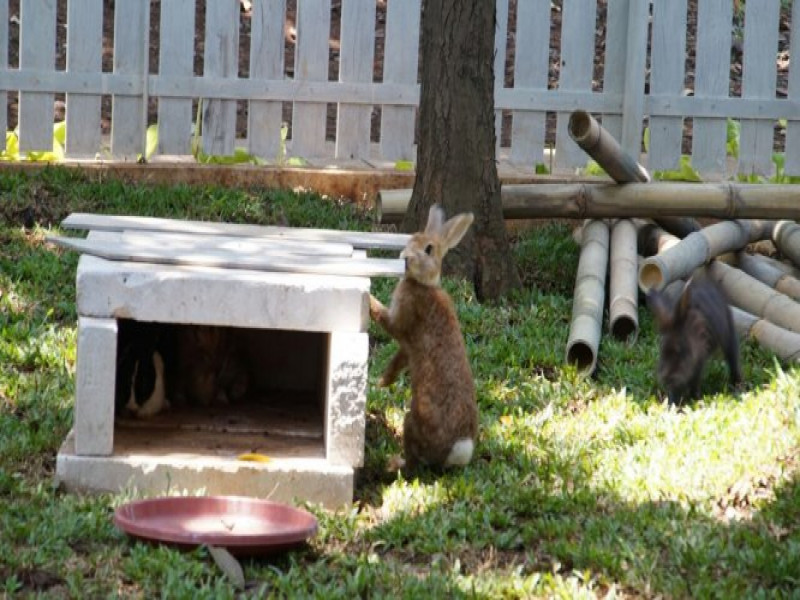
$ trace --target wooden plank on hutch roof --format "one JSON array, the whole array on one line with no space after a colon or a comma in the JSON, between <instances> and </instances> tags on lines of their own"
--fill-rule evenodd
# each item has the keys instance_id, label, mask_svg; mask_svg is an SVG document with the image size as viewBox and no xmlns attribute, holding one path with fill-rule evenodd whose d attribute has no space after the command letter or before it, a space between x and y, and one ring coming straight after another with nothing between
<instances>
[{"instance_id":1,"label":"wooden plank on hutch roof","mask_svg":"<svg viewBox=\"0 0 800 600\"><path fill-rule=\"evenodd\" d=\"M328 75L330 25L331 11L330 0L297 0L297 41L294 74L295 81L328 82ZM305 158L323 157L325 153L326 121L326 104L323 97L323 102L294 102L292 120L292 134L291 153L295 156Z\"/></svg>"},{"instance_id":2,"label":"wooden plank on hutch roof","mask_svg":"<svg viewBox=\"0 0 800 600\"><path fill-rule=\"evenodd\" d=\"M8 10L8 0L0 0L0 71L8 68L8 32L9 17ZM7 116L7 92L0 90L0 152L4 151L6 146Z\"/></svg>"},{"instance_id":3,"label":"wooden plank on hutch roof","mask_svg":"<svg viewBox=\"0 0 800 600\"><path fill-rule=\"evenodd\" d=\"M149 2L115 2L114 9L114 47L113 60L115 73L138 76L146 82L148 69L147 56L149 40ZM112 101L111 152L115 158L134 159L144 151L146 120L146 87L141 95L132 96L124 95L114 95Z\"/></svg>"},{"instance_id":4,"label":"wooden plank on hutch roof","mask_svg":"<svg viewBox=\"0 0 800 600\"><path fill-rule=\"evenodd\" d=\"M403 259L326 256L304 256L261 252L245 254L220 248L197 251L190 250L180 251L157 245L146 247L121 240L111 242L99 239L84 239L52 236L47 241L69 249L111 260L189 266L205 266L223 268L330 275L376 277L380 276L401 277L405 271Z\"/></svg>"},{"instance_id":5,"label":"wooden plank on hutch roof","mask_svg":"<svg viewBox=\"0 0 800 600\"><path fill-rule=\"evenodd\" d=\"M654 95L678 98L683 95L685 67L687 12L687 0L669 0L665 2L654 2L653 7L650 94ZM682 145L683 131L683 118L679 116L659 116L651 110L649 121L649 132L648 167L651 171L660 170L673 170L679 168Z\"/></svg>"},{"instance_id":6,"label":"wooden plank on hutch roof","mask_svg":"<svg viewBox=\"0 0 800 600\"><path fill-rule=\"evenodd\" d=\"M236 79L238 75L239 32L239 2L218 0L206 3L206 19L204 61L204 74L231 79ZM202 141L203 151L209 155L232 155L235 148L236 120L236 101L224 99L205 99L202 108Z\"/></svg>"},{"instance_id":7,"label":"wooden plank on hutch roof","mask_svg":"<svg viewBox=\"0 0 800 600\"><path fill-rule=\"evenodd\" d=\"M509 18L509 5L508 0L496 0L496 20L495 41L494 72L495 76L494 89L499 90L505 88L505 69L507 54L508 24ZM497 154L499 155L502 138L502 110L495 109L495 125L496 147Z\"/></svg>"},{"instance_id":8,"label":"wooden plank on hutch roof","mask_svg":"<svg viewBox=\"0 0 800 600\"><path fill-rule=\"evenodd\" d=\"M742 87L742 101L752 98L757 99L775 99L777 73L776 64L780 8L780 0L762 0L746 5ZM761 120L745 120L741 122L739 157L737 173L747 175L753 174L769 176L773 166L772 160L774 129L774 120L769 119Z\"/></svg>"},{"instance_id":9,"label":"wooden plank on hutch roof","mask_svg":"<svg viewBox=\"0 0 800 600\"><path fill-rule=\"evenodd\" d=\"M160 4L159 77L184 76L193 76L193 69L195 21L195 0L170 0ZM184 98L158 98L158 152L162 154L190 154L193 118L191 97Z\"/></svg>"},{"instance_id":10,"label":"wooden plank on hutch roof","mask_svg":"<svg viewBox=\"0 0 800 600\"><path fill-rule=\"evenodd\" d=\"M630 0L609 0L607 6L605 45L605 54L603 64L603 93L614 93L621 96L625 88L625 78L626 56L628 41L628 17ZM620 143L622 135L622 115L618 113L603 113L602 118L602 126Z\"/></svg>"},{"instance_id":11,"label":"wooden plank on hutch roof","mask_svg":"<svg viewBox=\"0 0 800 600\"><path fill-rule=\"evenodd\" d=\"M789 119L787 125L785 152L785 173L791 175L800 175L800 120ZM788 93L788 100L795 103L800 101L800 60L790 61L789 70ZM800 48L800 2L793 2L790 26L790 48L795 49Z\"/></svg>"},{"instance_id":12,"label":"wooden plank on hutch roof","mask_svg":"<svg viewBox=\"0 0 800 600\"><path fill-rule=\"evenodd\" d=\"M71 74L82 72L97 73L102 72L103 0L73 0L67 4L67 72ZM66 153L68 157L94 157L101 148L101 96L96 93L66 93Z\"/></svg>"},{"instance_id":13,"label":"wooden plank on hutch roof","mask_svg":"<svg viewBox=\"0 0 800 600\"><path fill-rule=\"evenodd\" d=\"M694 94L699 98L728 98L729 92L732 8L731 0L704 0L698 4L697 31L697 39ZM717 178L724 176L726 169L727 124L725 116L722 112L718 118L693 118L692 165L701 175Z\"/></svg>"},{"instance_id":14,"label":"wooden plank on hutch roof","mask_svg":"<svg viewBox=\"0 0 800 600\"><path fill-rule=\"evenodd\" d=\"M20 69L32 69L44 71L55 71L56 0L22 0L20 6L20 32L19 65ZM53 151L53 109L54 97L52 93L29 92L19 92L19 151Z\"/></svg>"},{"instance_id":15,"label":"wooden plank on hutch roof","mask_svg":"<svg viewBox=\"0 0 800 600\"><path fill-rule=\"evenodd\" d=\"M551 0L530 0L517 4L515 46L514 87L518 89L533 89L543 92L547 91L549 60L550 18ZM543 161L543 150L545 142L546 111L517 110L512 113L512 128L510 160L516 164L534 165Z\"/></svg>"},{"instance_id":16,"label":"wooden plank on hutch roof","mask_svg":"<svg viewBox=\"0 0 800 600\"><path fill-rule=\"evenodd\" d=\"M340 50L339 81L344 82L373 82L376 9L376 0L349 0L342 3L340 35ZM335 158L348 160L369 158L370 142L371 114L373 109L372 105L339 103L336 129Z\"/></svg>"},{"instance_id":17,"label":"wooden plank on hutch roof","mask_svg":"<svg viewBox=\"0 0 800 600\"><path fill-rule=\"evenodd\" d=\"M253 3L251 19L250 80L282 80L284 76L284 26L286 18L286 0L265 0ZM267 101L253 100L249 102L248 119L248 132L249 150L252 154L268 160L273 160L279 157L281 153L282 102L278 101Z\"/></svg>"},{"instance_id":18,"label":"wooden plank on hutch roof","mask_svg":"<svg viewBox=\"0 0 800 600\"><path fill-rule=\"evenodd\" d=\"M390 0L387 5L386 23L384 45L384 65L383 80L384 84L417 84L418 63L421 7L420 0ZM416 106L383 105L381 111L380 149L381 157L386 160L415 160L414 133Z\"/></svg>"},{"instance_id":19,"label":"wooden plank on hutch roof","mask_svg":"<svg viewBox=\"0 0 800 600\"><path fill-rule=\"evenodd\" d=\"M592 83L597 0L574 0L563 3L562 14L559 89L584 93L588 96L592 96ZM586 165L588 158L584 152L570 137L567 129L570 112L559 112L557 116L556 137L556 152L555 163L557 167L578 167Z\"/></svg>"},{"instance_id":20,"label":"wooden plank on hutch roof","mask_svg":"<svg viewBox=\"0 0 800 600\"><path fill-rule=\"evenodd\" d=\"M352 231L255 225L169 219L119 215L102 215L86 213L71 213L60 225L65 229L107 231L151 231L252 237L271 236L292 240L325 241L345 243L361 249L373 249L402 250L410 238L409 234Z\"/></svg>"}]
</instances>

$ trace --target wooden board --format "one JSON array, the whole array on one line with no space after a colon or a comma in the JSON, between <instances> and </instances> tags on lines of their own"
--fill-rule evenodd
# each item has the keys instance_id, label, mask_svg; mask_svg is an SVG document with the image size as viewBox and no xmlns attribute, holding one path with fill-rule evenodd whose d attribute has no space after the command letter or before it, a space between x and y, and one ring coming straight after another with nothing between
<instances>
[{"instance_id":1,"label":"wooden board","mask_svg":"<svg viewBox=\"0 0 800 600\"><path fill-rule=\"evenodd\" d=\"M114 261L139 262L183 266L204 266L221 268L309 274L372 277L401 277L404 272L404 261L399 259L389 259L325 256L312 257L288 254L260 252L256 254L245 254L220 248L180 251L157 245L146 247L123 240L119 242L52 236L47 241L68 249Z\"/></svg>"},{"instance_id":2,"label":"wooden board","mask_svg":"<svg viewBox=\"0 0 800 600\"><path fill-rule=\"evenodd\" d=\"M195 0L171 0L160 4L160 28L159 75L164 77L183 76L193 76L193 66L195 23ZM189 154L190 150L193 119L191 97L185 98L160 98L158 106L158 152L164 154Z\"/></svg>"},{"instance_id":3,"label":"wooden board","mask_svg":"<svg viewBox=\"0 0 800 600\"><path fill-rule=\"evenodd\" d=\"M532 0L518 4L516 24L516 55L520 58L515 60L514 69L515 87L521 89L535 89L541 92L547 91L550 29L550 17L551 4L550 0ZM545 111L514 111L512 118L511 163L534 165L543 161L543 149L545 141Z\"/></svg>"},{"instance_id":4,"label":"wooden board","mask_svg":"<svg viewBox=\"0 0 800 600\"><path fill-rule=\"evenodd\" d=\"M204 46L204 74L229 79L236 80L238 73L239 23L239 2L206 2L206 42ZM202 146L205 153L211 155L231 155L234 151L236 122L236 102L232 100L210 99L206 98L203 103L202 118Z\"/></svg>"},{"instance_id":5,"label":"wooden board","mask_svg":"<svg viewBox=\"0 0 800 600\"><path fill-rule=\"evenodd\" d=\"M103 8L102 0L82 0L77 2L73 1L68 4L67 51L67 69L69 73L102 71L102 30ZM66 95L67 110L66 115L66 154L72 157L94 157L101 145L101 96L97 94L70 93Z\"/></svg>"},{"instance_id":6,"label":"wooden board","mask_svg":"<svg viewBox=\"0 0 800 600\"><path fill-rule=\"evenodd\" d=\"M687 8L687 0L671 0L667 2L656 2L653 6L653 22L651 60L651 75L650 90L651 96L659 95L677 97L682 96L684 84ZM651 115L649 123L650 131L650 144L648 152L648 166L651 171L677 169L680 161L683 132L683 120L682 116L668 117Z\"/></svg>"},{"instance_id":7,"label":"wooden board","mask_svg":"<svg viewBox=\"0 0 800 600\"><path fill-rule=\"evenodd\" d=\"M148 66L146 61L149 36L149 2L117 2L114 9L114 49L113 60L115 73L134 76L144 80L147 74ZM146 91L143 95L130 96L126 95L113 95L112 111L111 152L115 158L135 159L138 154L145 153Z\"/></svg>"},{"instance_id":8,"label":"wooden board","mask_svg":"<svg viewBox=\"0 0 800 600\"><path fill-rule=\"evenodd\" d=\"M109 241L121 241L146 247L157 245L177 251L205 251L216 248L242 253L256 253L291 254L303 256L332 256L349 257L353 255L353 246L345 243L304 241L271 236L248 237L244 236L207 235L188 233L144 231L126 231L120 232L101 232L113 237Z\"/></svg>"},{"instance_id":9,"label":"wooden board","mask_svg":"<svg viewBox=\"0 0 800 600\"><path fill-rule=\"evenodd\" d=\"M55 71L56 0L22 0L20 7L20 47L19 56L20 68L45 72ZM19 148L21 152L34 151L53 151L53 94L44 92L19 92ZM7 44L7 38L3 38L3 43ZM6 106L2 105L2 110L6 111Z\"/></svg>"},{"instance_id":10,"label":"wooden board","mask_svg":"<svg viewBox=\"0 0 800 600\"><path fill-rule=\"evenodd\" d=\"M561 67L559 79L559 90L591 94L593 68L595 27L597 11L597 0L573 0L564 4L562 11L561 56ZM569 112L559 111L557 116L556 137L556 153L555 160L556 166L569 168L585 166L589 159L585 152L572 140L568 133Z\"/></svg>"},{"instance_id":11,"label":"wooden board","mask_svg":"<svg viewBox=\"0 0 800 600\"><path fill-rule=\"evenodd\" d=\"M407 84L416 86L418 69L418 52L408 52L407 48L419 48L421 6L419 0L402 0L388 3L387 8L384 55L384 67L383 80L384 84ZM381 157L386 160L415 160L416 156L414 145L415 106L383 105L381 111L380 148Z\"/></svg>"},{"instance_id":12,"label":"wooden board","mask_svg":"<svg viewBox=\"0 0 800 600\"><path fill-rule=\"evenodd\" d=\"M350 0L342 4L341 23L339 80L343 82L372 82L374 61L376 2L372 0ZM361 104L351 105L340 102L338 109L335 154L336 159L355 159L368 157L370 148L370 133L372 106Z\"/></svg>"},{"instance_id":13,"label":"wooden board","mask_svg":"<svg viewBox=\"0 0 800 600\"><path fill-rule=\"evenodd\" d=\"M729 81L731 38L732 4L729 0L705 0L698 5L695 92L695 98L727 98L729 94ZM719 107L718 117L693 119L692 165L704 176L717 177L724 175L726 170L726 150L727 132L726 113Z\"/></svg>"},{"instance_id":14,"label":"wooden board","mask_svg":"<svg viewBox=\"0 0 800 600\"><path fill-rule=\"evenodd\" d=\"M779 0L763 0L746 5L742 88L741 93L743 98L769 99L775 97L776 85L776 56L778 49L778 37L780 6ZM741 123L738 174L747 175L755 174L769 176L773 168L772 157L774 129L774 122L771 118L770 119L746 120Z\"/></svg>"},{"instance_id":15,"label":"wooden board","mask_svg":"<svg viewBox=\"0 0 800 600\"><path fill-rule=\"evenodd\" d=\"M295 82L328 82L329 45L331 12L330 0L300 0L297 7L297 40L294 76ZM291 155L305 158L312 158L324 155L326 119L326 105L324 101L311 102L295 101L293 108ZM316 98L325 98L318 94Z\"/></svg>"},{"instance_id":16,"label":"wooden board","mask_svg":"<svg viewBox=\"0 0 800 600\"><path fill-rule=\"evenodd\" d=\"M253 3L251 19L250 80L282 80L284 73L284 26L286 15L286 0L264 0ZM268 160L283 159L281 149L282 103L278 101L264 101L254 100L249 103L248 118L248 138L250 153Z\"/></svg>"},{"instance_id":17,"label":"wooden board","mask_svg":"<svg viewBox=\"0 0 800 600\"><path fill-rule=\"evenodd\" d=\"M268 226L168 219L148 217L91 214L87 213L71 213L60 225L66 229L112 231L134 230L219 235L258 237L266 236L297 240L346 243L358 248L397 250L403 249L411 236L404 234L400 234Z\"/></svg>"}]
</instances>

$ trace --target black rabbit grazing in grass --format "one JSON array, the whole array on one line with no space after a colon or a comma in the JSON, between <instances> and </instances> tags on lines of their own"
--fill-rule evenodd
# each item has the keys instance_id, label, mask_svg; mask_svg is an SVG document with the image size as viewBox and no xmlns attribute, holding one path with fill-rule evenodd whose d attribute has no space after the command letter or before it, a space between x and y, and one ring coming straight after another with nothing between
<instances>
[{"instance_id":1,"label":"black rabbit grazing in grass","mask_svg":"<svg viewBox=\"0 0 800 600\"><path fill-rule=\"evenodd\" d=\"M657 372L660 383L667 391L670 403L679 403L686 397L696 400L700 395L700 385L706 361L716 348L720 348L727 363L732 384L737 385L741 382L738 340L734 329L732 313L724 294L717 284L705 277L693 277L685 286L678 300L673 302L662 292L651 290L647 298L648 305L654 314L660 334L660 353Z\"/></svg>"}]
</instances>

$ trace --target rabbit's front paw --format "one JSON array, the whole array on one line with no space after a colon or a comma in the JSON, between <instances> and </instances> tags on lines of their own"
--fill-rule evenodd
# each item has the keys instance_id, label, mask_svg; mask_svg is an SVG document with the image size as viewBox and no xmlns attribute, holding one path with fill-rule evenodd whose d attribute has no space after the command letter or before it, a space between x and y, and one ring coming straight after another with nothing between
<instances>
[{"instance_id":1,"label":"rabbit's front paw","mask_svg":"<svg viewBox=\"0 0 800 600\"><path fill-rule=\"evenodd\" d=\"M380 316L383 312L385 308L382 303L378 300L370 293L370 303L369 307L370 313L370 318L375 321L379 320Z\"/></svg>"}]
</instances>

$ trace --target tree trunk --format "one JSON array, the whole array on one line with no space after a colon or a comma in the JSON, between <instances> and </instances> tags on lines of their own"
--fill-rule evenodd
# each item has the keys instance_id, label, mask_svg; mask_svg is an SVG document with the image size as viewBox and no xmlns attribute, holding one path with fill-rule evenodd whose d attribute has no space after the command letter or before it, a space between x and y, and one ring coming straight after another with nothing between
<instances>
[{"instance_id":1,"label":"tree trunk","mask_svg":"<svg viewBox=\"0 0 800 600\"><path fill-rule=\"evenodd\" d=\"M475 220L471 230L458 247L452 250L445 261L445 273L463 276L472 280L478 300L494 300L521 284L510 250L503 217L495 151L494 76L495 2L484 0L423 0L421 40L421 88L416 176L412 197L402 225L404 232L418 231L425 224L429 207L434 203L442 204L448 217L463 212L474 212Z\"/></svg>"}]
</instances>

